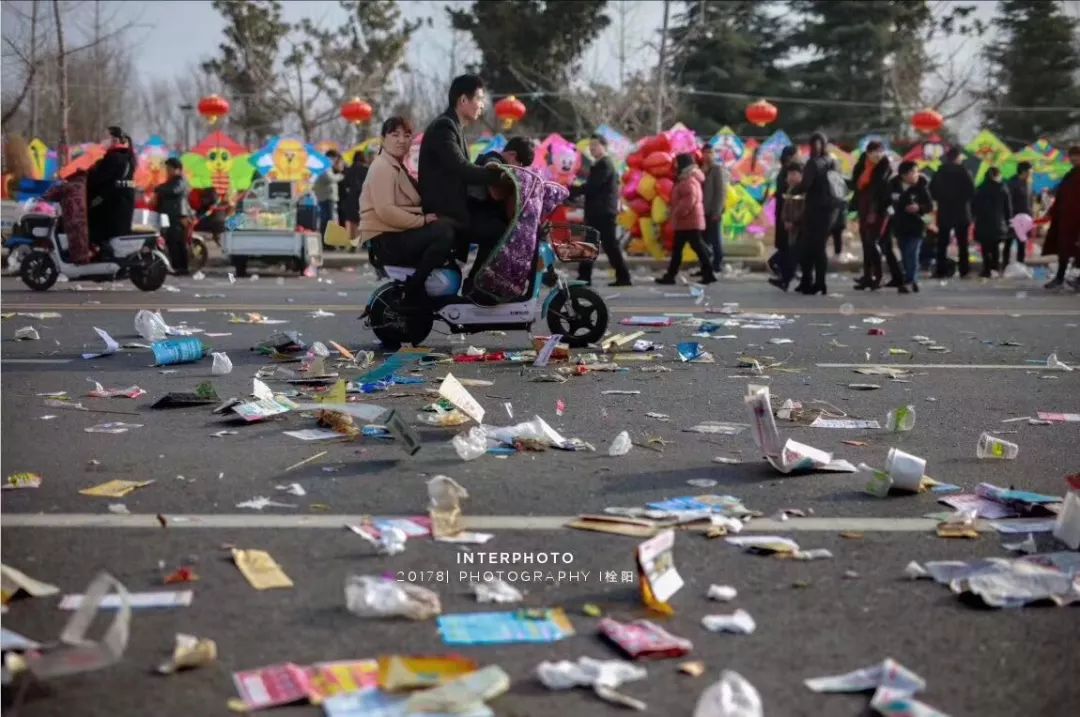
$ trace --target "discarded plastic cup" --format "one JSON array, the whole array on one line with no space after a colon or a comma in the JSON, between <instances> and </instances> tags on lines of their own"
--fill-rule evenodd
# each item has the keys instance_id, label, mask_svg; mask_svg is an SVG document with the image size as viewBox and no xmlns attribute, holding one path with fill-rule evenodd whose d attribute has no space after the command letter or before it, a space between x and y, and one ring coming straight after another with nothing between
<instances>
[{"instance_id":1,"label":"discarded plastic cup","mask_svg":"<svg viewBox=\"0 0 1080 717\"><path fill-rule=\"evenodd\" d=\"M152 345L156 365L171 365L198 361L203 358L205 349L202 343L198 338L190 337L184 337L159 341L155 341Z\"/></svg>"},{"instance_id":2,"label":"discarded plastic cup","mask_svg":"<svg viewBox=\"0 0 1080 717\"><path fill-rule=\"evenodd\" d=\"M926 465L926 460L892 447L886 457L885 466L885 471L892 480L893 486L900 489L915 492L919 490Z\"/></svg>"},{"instance_id":3,"label":"discarded plastic cup","mask_svg":"<svg viewBox=\"0 0 1080 717\"><path fill-rule=\"evenodd\" d=\"M1012 460L1016 458L1018 454L1019 448L1017 444L998 438L987 432L983 432L979 438L976 450L977 457L981 459L999 459Z\"/></svg>"},{"instance_id":4,"label":"discarded plastic cup","mask_svg":"<svg viewBox=\"0 0 1080 717\"><path fill-rule=\"evenodd\" d=\"M879 498L883 498L887 497L893 482L891 478L887 472L876 469L861 462L858 467L858 475L866 481L864 488L866 492Z\"/></svg>"},{"instance_id":5,"label":"discarded plastic cup","mask_svg":"<svg viewBox=\"0 0 1080 717\"><path fill-rule=\"evenodd\" d=\"M840 313L845 316L849 316L854 314L855 308L852 303L843 303L839 308Z\"/></svg>"},{"instance_id":6,"label":"discarded plastic cup","mask_svg":"<svg viewBox=\"0 0 1080 717\"><path fill-rule=\"evenodd\" d=\"M630 451L631 445L631 440L627 431L621 431L614 439L608 451L609 456L615 457L625 455Z\"/></svg>"},{"instance_id":7,"label":"discarded plastic cup","mask_svg":"<svg viewBox=\"0 0 1080 717\"><path fill-rule=\"evenodd\" d=\"M912 430L915 424L916 414L914 405L908 405L889 411L887 415L886 426L887 430L894 432L906 432Z\"/></svg>"}]
</instances>

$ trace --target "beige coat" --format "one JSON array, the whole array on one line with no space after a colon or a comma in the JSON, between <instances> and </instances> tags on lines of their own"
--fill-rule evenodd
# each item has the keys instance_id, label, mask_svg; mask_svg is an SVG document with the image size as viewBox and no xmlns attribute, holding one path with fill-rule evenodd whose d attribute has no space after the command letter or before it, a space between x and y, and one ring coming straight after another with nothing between
<instances>
[{"instance_id":1,"label":"beige coat","mask_svg":"<svg viewBox=\"0 0 1080 717\"><path fill-rule=\"evenodd\" d=\"M372 162L362 187L359 201L360 207L359 238L362 244L381 234L399 232L424 226L425 221L418 190L402 164L385 152L380 152Z\"/></svg>"}]
</instances>

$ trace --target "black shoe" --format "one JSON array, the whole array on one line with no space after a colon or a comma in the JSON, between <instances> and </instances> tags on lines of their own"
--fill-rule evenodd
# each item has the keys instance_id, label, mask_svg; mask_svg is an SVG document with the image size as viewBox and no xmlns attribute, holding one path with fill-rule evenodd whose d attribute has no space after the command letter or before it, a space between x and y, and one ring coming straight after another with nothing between
<instances>
[{"instance_id":1,"label":"black shoe","mask_svg":"<svg viewBox=\"0 0 1080 717\"><path fill-rule=\"evenodd\" d=\"M871 282L864 278L860 278L854 281L852 289L861 291L865 290L869 287Z\"/></svg>"},{"instance_id":2,"label":"black shoe","mask_svg":"<svg viewBox=\"0 0 1080 717\"><path fill-rule=\"evenodd\" d=\"M622 279L607 283L609 287L627 287L632 286L632 282L628 279Z\"/></svg>"},{"instance_id":3,"label":"black shoe","mask_svg":"<svg viewBox=\"0 0 1080 717\"><path fill-rule=\"evenodd\" d=\"M789 291L789 282L776 277L771 277L767 280L769 284L774 286L785 292Z\"/></svg>"},{"instance_id":4,"label":"black shoe","mask_svg":"<svg viewBox=\"0 0 1080 717\"><path fill-rule=\"evenodd\" d=\"M887 288L897 288L903 285L902 284L901 280L897 278L893 278L883 286Z\"/></svg>"},{"instance_id":5,"label":"black shoe","mask_svg":"<svg viewBox=\"0 0 1080 717\"><path fill-rule=\"evenodd\" d=\"M1062 289L1064 285L1063 279L1054 278L1050 281L1044 285L1044 289L1051 290L1055 290Z\"/></svg>"},{"instance_id":6,"label":"black shoe","mask_svg":"<svg viewBox=\"0 0 1080 717\"><path fill-rule=\"evenodd\" d=\"M800 282L800 284L796 287L795 291L799 293L806 294L814 294L814 289L812 285L804 282Z\"/></svg>"},{"instance_id":7,"label":"black shoe","mask_svg":"<svg viewBox=\"0 0 1080 717\"><path fill-rule=\"evenodd\" d=\"M897 287L899 295L900 294L907 294L911 293L907 286L902 284Z\"/></svg>"},{"instance_id":8,"label":"black shoe","mask_svg":"<svg viewBox=\"0 0 1080 717\"><path fill-rule=\"evenodd\" d=\"M663 275L663 276L655 278L655 283L663 285L675 285L676 281L674 276L667 275Z\"/></svg>"},{"instance_id":9,"label":"black shoe","mask_svg":"<svg viewBox=\"0 0 1080 717\"><path fill-rule=\"evenodd\" d=\"M692 271L691 276L694 278L701 278L702 276L702 271L699 269Z\"/></svg>"},{"instance_id":10,"label":"black shoe","mask_svg":"<svg viewBox=\"0 0 1080 717\"><path fill-rule=\"evenodd\" d=\"M919 293L919 286L917 282L912 282L911 286L911 290L915 293Z\"/></svg>"},{"instance_id":11,"label":"black shoe","mask_svg":"<svg viewBox=\"0 0 1080 717\"><path fill-rule=\"evenodd\" d=\"M710 274L702 278L698 283L705 285L715 283L719 280L717 278L714 274Z\"/></svg>"},{"instance_id":12,"label":"black shoe","mask_svg":"<svg viewBox=\"0 0 1080 717\"><path fill-rule=\"evenodd\" d=\"M814 286L810 292L809 291L810 295L819 293L823 295L827 295L827 290L826 285L822 284Z\"/></svg>"}]
</instances>

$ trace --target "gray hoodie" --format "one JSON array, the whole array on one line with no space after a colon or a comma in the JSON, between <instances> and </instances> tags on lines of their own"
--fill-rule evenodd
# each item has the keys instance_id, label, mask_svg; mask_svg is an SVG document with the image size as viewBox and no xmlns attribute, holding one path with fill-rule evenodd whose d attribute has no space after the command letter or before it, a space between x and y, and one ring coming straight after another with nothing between
<instances>
[{"instance_id":1,"label":"gray hoodie","mask_svg":"<svg viewBox=\"0 0 1080 717\"><path fill-rule=\"evenodd\" d=\"M714 217L722 217L726 203L728 182L725 169L722 165L714 164L705 176L703 188L703 203L706 220L712 222Z\"/></svg>"}]
</instances>

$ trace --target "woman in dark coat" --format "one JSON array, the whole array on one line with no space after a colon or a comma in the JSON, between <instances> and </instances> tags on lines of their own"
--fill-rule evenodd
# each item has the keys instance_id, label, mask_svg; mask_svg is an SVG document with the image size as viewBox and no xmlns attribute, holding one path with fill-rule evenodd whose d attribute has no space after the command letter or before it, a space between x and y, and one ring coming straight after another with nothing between
<instances>
[{"instance_id":1,"label":"woman in dark coat","mask_svg":"<svg viewBox=\"0 0 1080 717\"><path fill-rule=\"evenodd\" d=\"M774 194L775 204L775 216L774 220L776 253L770 260L770 266L779 275L768 282L786 291L787 287L793 276L797 257L795 249L791 244L790 236L787 228L782 220L785 197L788 190L787 182L788 166L797 154L797 149L792 144L782 148L779 160L779 170L776 177Z\"/></svg>"},{"instance_id":2,"label":"woman in dark coat","mask_svg":"<svg viewBox=\"0 0 1080 717\"><path fill-rule=\"evenodd\" d=\"M133 151L131 139L120 127L109 127L105 155L92 166L87 175L88 220L90 241L103 248L111 238L131 233L135 199L135 190L133 180L137 162Z\"/></svg>"},{"instance_id":3,"label":"woman in dark coat","mask_svg":"<svg viewBox=\"0 0 1080 717\"><path fill-rule=\"evenodd\" d=\"M1062 288L1070 259L1080 257L1080 146L1071 146L1068 151L1068 158L1073 167L1062 180L1055 192L1054 202L1050 210L1050 226L1043 249L1043 255L1056 253L1058 257L1058 266L1056 276L1044 287L1052 290Z\"/></svg>"},{"instance_id":4,"label":"woman in dark coat","mask_svg":"<svg viewBox=\"0 0 1080 717\"><path fill-rule=\"evenodd\" d=\"M805 166L802 181L796 193L805 195L806 203L802 230L800 234L802 276L797 291L806 294L827 293L825 278L828 266L826 245L838 212L838 202L830 188L828 173L836 170L836 164L827 152L827 139L823 133L817 132L810 137L810 157Z\"/></svg>"}]
</instances>

